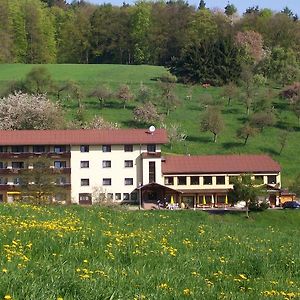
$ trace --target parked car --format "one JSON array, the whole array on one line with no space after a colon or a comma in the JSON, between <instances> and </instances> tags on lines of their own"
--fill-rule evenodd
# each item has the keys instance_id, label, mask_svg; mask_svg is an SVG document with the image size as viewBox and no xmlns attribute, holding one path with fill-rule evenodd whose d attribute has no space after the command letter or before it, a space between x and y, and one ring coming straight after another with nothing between
<instances>
[{"instance_id":1,"label":"parked car","mask_svg":"<svg viewBox=\"0 0 300 300\"><path fill-rule=\"evenodd\" d=\"M289 208L294 209L300 209L300 203L296 201L288 201L286 202L282 205L283 209Z\"/></svg>"}]
</instances>

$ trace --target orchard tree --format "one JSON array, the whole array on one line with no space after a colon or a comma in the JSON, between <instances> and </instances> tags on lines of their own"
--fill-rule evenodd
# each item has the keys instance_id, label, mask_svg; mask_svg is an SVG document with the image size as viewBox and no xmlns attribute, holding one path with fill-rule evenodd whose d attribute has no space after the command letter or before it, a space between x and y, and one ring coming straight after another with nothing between
<instances>
[{"instance_id":1,"label":"orchard tree","mask_svg":"<svg viewBox=\"0 0 300 300\"><path fill-rule=\"evenodd\" d=\"M201 130L205 132L209 131L209 132L213 133L214 138L213 139L214 142L216 142L218 136L224 128L224 122L219 108L217 107L208 107L204 114L202 116L200 126Z\"/></svg>"},{"instance_id":2,"label":"orchard tree","mask_svg":"<svg viewBox=\"0 0 300 300\"><path fill-rule=\"evenodd\" d=\"M139 89L137 93L137 100L140 102L145 103L151 101L153 96L152 90L147 86L142 83L141 82Z\"/></svg>"},{"instance_id":3,"label":"orchard tree","mask_svg":"<svg viewBox=\"0 0 300 300\"><path fill-rule=\"evenodd\" d=\"M120 127L118 123L111 122L104 120L104 118L100 116L95 116L92 120L88 122L83 126L85 130L86 129L117 129Z\"/></svg>"},{"instance_id":4,"label":"orchard tree","mask_svg":"<svg viewBox=\"0 0 300 300\"><path fill-rule=\"evenodd\" d=\"M252 115L250 119L250 125L259 129L260 129L262 132L264 128L267 127L273 126L276 122L276 118L273 112L271 111L263 111L261 112L257 112Z\"/></svg>"},{"instance_id":5,"label":"orchard tree","mask_svg":"<svg viewBox=\"0 0 300 300\"><path fill-rule=\"evenodd\" d=\"M140 105L135 108L133 112L134 117L135 118L133 119L142 124L156 124L162 121L162 117L159 114L156 108L151 102L146 102L148 103L142 104Z\"/></svg>"},{"instance_id":6,"label":"orchard tree","mask_svg":"<svg viewBox=\"0 0 300 300\"><path fill-rule=\"evenodd\" d=\"M33 95L25 94L18 92L1 99L0 100L0 128L3 130L37 129L59 129L64 127L65 123L61 108L48 99L47 99L45 95Z\"/></svg>"},{"instance_id":7,"label":"orchard tree","mask_svg":"<svg viewBox=\"0 0 300 300\"><path fill-rule=\"evenodd\" d=\"M98 99L100 106L101 110L103 108L105 101L106 100L107 100L111 97L112 93L110 89L108 87L99 85L92 90L89 95L91 97L96 97Z\"/></svg>"},{"instance_id":8,"label":"orchard tree","mask_svg":"<svg viewBox=\"0 0 300 300\"><path fill-rule=\"evenodd\" d=\"M288 141L289 133L288 131L281 131L278 135L278 140L280 147L279 154L280 156L282 152L286 146Z\"/></svg>"},{"instance_id":9,"label":"orchard tree","mask_svg":"<svg viewBox=\"0 0 300 300\"><path fill-rule=\"evenodd\" d=\"M167 132L168 138L171 150L173 149L173 145L176 143L183 142L186 140L187 136L187 134L182 129L180 124L174 123L167 126L167 125L162 126L167 130Z\"/></svg>"},{"instance_id":10,"label":"orchard tree","mask_svg":"<svg viewBox=\"0 0 300 300\"><path fill-rule=\"evenodd\" d=\"M50 88L52 81L51 75L46 67L42 66L38 66L40 67L34 67L26 76L24 84L26 88L26 90L32 93L38 94L47 92Z\"/></svg>"},{"instance_id":11,"label":"orchard tree","mask_svg":"<svg viewBox=\"0 0 300 300\"><path fill-rule=\"evenodd\" d=\"M131 88L127 85L123 84L122 86L121 84L117 92L117 98L121 100L123 103L123 107L125 110L126 106L126 102L127 103L132 100L133 100L134 96L130 89Z\"/></svg>"},{"instance_id":12,"label":"orchard tree","mask_svg":"<svg viewBox=\"0 0 300 300\"><path fill-rule=\"evenodd\" d=\"M252 127L249 123L246 123L246 124L237 130L237 137L240 138L244 140L244 145L246 145L248 141L249 137L254 137L258 132L257 128Z\"/></svg>"},{"instance_id":13,"label":"orchard tree","mask_svg":"<svg viewBox=\"0 0 300 300\"><path fill-rule=\"evenodd\" d=\"M227 100L228 107L231 103L231 100L237 97L239 93L237 86L233 82L229 82L228 84L224 86L222 91L221 96L226 97L228 101Z\"/></svg>"}]
</instances>

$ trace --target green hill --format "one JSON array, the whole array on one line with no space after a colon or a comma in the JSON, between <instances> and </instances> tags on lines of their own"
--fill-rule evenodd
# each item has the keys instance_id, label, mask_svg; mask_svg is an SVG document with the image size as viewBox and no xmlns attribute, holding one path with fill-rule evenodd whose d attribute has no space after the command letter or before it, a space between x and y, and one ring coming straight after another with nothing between
<instances>
[{"instance_id":1,"label":"green hill","mask_svg":"<svg viewBox=\"0 0 300 300\"><path fill-rule=\"evenodd\" d=\"M196 86L190 87L180 84L176 84L176 93L181 102L176 109L171 111L170 115L165 117L165 124L179 123L187 136L186 142L176 143L172 149L168 146L164 147L163 151L185 154L212 154L235 153L265 153L270 155L282 165L283 169L282 174L283 184L288 185L299 172L300 158L299 144L300 138L300 129L296 118L285 101L278 98L279 89L273 89L274 94L273 105L276 111L277 119L276 125L265 129L253 138L249 138L249 142L244 146L242 141L236 137L236 131L247 121L246 109L240 99L234 99L229 107L225 99L221 99L221 88ZM65 81L70 80L77 81L87 93L93 87L103 84L110 86L115 92L120 84L128 84L136 93L141 83L148 86L158 94L161 93L156 79L167 72L163 67L149 66L103 65L73 65L45 65L51 74L54 81ZM139 104L137 100L131 102L125 110L120 101L114 98L108 101L103 109L99 108L98 99L84 98L82 102L84 106L84 115L88 119L96 115L102 115L106 120L117 122L123 127L131 127L142 126L133 121L132 109ZM223 101L222 112L225 124L225 128L218 138L217 144L212 142L212 134L200 132L200 118L205 108L199 97L204 93L209 93L217 100ZM32 69L33 65L12 64L14 65L3 64L0 68L0 88L5 87L9 81L23 79L28 72ZM77 104L76 100L64 99L63 104L69 118L76 116ZM280 156L279 154L280 147L279 138L281 131L288 128L293 130L288 135L286 146ZM165 114L165 110L158 105L160 112ZM191 93L192 97L189 101L186 96Z\"/></svg>"}]
</instances>

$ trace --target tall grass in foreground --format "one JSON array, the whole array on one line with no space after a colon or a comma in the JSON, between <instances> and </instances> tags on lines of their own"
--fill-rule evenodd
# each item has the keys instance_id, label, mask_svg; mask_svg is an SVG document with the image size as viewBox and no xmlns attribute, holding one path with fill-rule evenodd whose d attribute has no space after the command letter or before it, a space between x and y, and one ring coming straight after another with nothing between
<instances>
[{"instance_id":1,"label":"tall grass in foreground","mask_svg":"<svg viewBox=\"0 0 300 300\"><path fill-rule=\"evenodd\" d=\"M136 211L110 210L97 207L88 208L76 207L42 207L23 205L0 205L0 299L9 296L13 299L203 299L262 299L266 298L283 299L300 298L300 273L299 212L271 211L252 215L248 220L242 215L232 215L218 216L196 211Z\"/></svg>"}]
</instances>

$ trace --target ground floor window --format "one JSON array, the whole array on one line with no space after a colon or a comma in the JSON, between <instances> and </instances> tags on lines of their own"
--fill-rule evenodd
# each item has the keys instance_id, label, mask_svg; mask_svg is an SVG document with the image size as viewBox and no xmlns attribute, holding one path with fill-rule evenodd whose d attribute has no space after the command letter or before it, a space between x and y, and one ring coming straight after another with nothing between
<instances>
[{"instance_id":1,"label":"ground floor window","mask_svg":"<svg viewBox=\"0 0 300 300\"><path fill-rule=\"evenodd\" d=\"M121 200L121 193L115 193L115 200Z\"/></svg>"},{"instance_id":2,"label":"ground floor window","mask_svg":"<svg viewBox=\"0 0 300 300\"><path fill-rule=\"evenodd\" d=\"M79 203L82 204L92 204L92 195L89 193L79 193Z\"/></svg>"},{"instance_id":3,"label":"ground floor window","mask_svg":"<svg viewBox=\"0 0 300 300\"><path fill-rule=\"evenodd\" d=\"M266 178L268 178L268 184L276 184L277 183L276 176L277 175L270 175Z\"/></svg>"},{"instance_id":4,"label":"ground floor window","mask_svg":"<svg viewBox=\"0 0 300 300\"><path fill-rule=\"evenodd\" d=\"M133 201L137 201L137 197L138 199L137 194L138 196L137 192L132 192L130 196L132 202Z\"/></svg>"},{"instance_id":5,"label":"ground floor window","mask_svg":"<svg viewBox=\"0 0 300 300\"><path fill-rule=\"evenodd\" d=\"M211 185L212 183L212 176L204 176L203 179L203 184L206 185Z\"/></svg>"},{"instance_id":6,"label":"ground floor window","mask_svg":"<svg viewBox=\"0 0 300 300\"><path fill-rule=\"evenodd\" d=\"M199 176L192 176L190 177L191 183L191 185L199 185Z\"/></svg>"},{"instance_id":7,"label":"ground floor window","mask_svg":"<svg viewBox=\"0 0 300 300\"><path fill-rule=\"evenodd\" d=\"M219 185L224 185L225 183L225 176L216 176L216 184Z\"/></svg>"},{"instance_id":8,"label":"ground floor window","mask_svg":"<svg viewBox=\"0 0 300 300\"><path fill-rule=\"evenodd\" d=\"M174 185L174 177L168 176L169 177L165 177L165 185Z\"/></svg>"},{"instance_id":9,"label":"ground floor window","mask_svg":"<svg viewBox=\"0 0 300 300\"><path fill-rule=\"evenodd\" d=\"M178 183L178 185L186 185L187 184L187 180L186 176L179 176L177 177Z\"/></svg>"}]
</instances>

